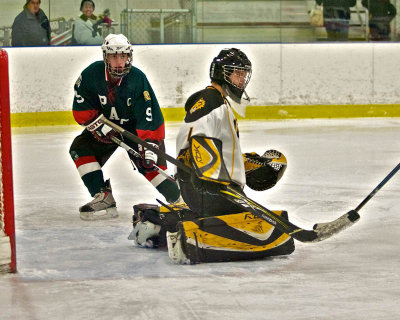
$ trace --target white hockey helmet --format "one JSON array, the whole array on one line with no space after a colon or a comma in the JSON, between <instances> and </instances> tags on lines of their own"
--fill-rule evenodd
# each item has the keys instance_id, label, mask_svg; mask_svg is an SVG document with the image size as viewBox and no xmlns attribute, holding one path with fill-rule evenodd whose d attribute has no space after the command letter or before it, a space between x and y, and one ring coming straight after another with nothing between
<instances>
[{"instance_id":1,"label":"white hockey helmet","mask_svg":"<svg viewBox=\"0 0 400 320\"><path fill-rule=\"evenodd\" d=\"M108 71L113 77L117 78L121 78L129 73L132 63L132 46L127 38L122 34L109 34L104 40L102 45L103 57L106 67ZM108 62L107 56L110 54L128 54L128 60L123 68L112 68Z\"/></svg>"}]
</instances>

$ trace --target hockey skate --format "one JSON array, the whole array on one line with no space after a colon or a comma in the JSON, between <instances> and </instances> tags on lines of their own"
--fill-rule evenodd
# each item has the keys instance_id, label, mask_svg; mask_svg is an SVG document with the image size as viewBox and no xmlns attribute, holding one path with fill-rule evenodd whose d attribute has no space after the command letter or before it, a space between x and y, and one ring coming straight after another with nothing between
<instances>
[{"instance_id":1,"label":"hockey skate","mask_svg":"<svg viewBox=\"0 0 400 320\"><path fill-rule=\"evenodd\" d=\"M170 258L174 263L179 264L192 264L191 260L187 257L183 250L181 238L182 236L181 232L176 232L172 233L167 231L167 241L168 253Z\"/></svg>"},{"instance_id":2,"label":"hockey skate","mask_svg":"<svg viewBox=\"0 0 400 320\"><path fill-rule=\"evenodd\" d=\"M85 205L79 208L80 214L80 218L85 221L102 220L117 218L118 214L116 207L116 203L112 193L110 182L111 181L107 180L106 185L99 193L95 194L94 199Z\"/></svg>"}]
</instances>

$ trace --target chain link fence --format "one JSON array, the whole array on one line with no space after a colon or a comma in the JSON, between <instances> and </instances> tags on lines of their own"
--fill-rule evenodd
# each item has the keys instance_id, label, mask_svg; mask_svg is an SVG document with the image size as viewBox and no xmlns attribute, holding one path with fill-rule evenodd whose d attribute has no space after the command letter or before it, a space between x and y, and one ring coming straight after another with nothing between
<instances>
[{"instance_id":1,"label":"chain link fence","mask_svg":"<svg viewBox=\"0 0 400 320\"><path fill-rule=\"evenodd\" d=\"M194 17L189 9L126 9L121 12L120 19L121 33L127 36L131 43L139 44L158 43L190 43L195 42L194 23Z\"/></svg>"}]
</instances>

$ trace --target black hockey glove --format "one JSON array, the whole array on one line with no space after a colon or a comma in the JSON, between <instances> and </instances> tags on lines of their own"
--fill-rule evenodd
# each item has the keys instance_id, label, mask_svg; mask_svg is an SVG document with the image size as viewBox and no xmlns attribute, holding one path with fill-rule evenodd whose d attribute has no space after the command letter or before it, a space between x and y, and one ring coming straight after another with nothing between
<instances>
[{"instance_id":1,"label":"black hockey glove","mask_svg":"<svg viewBox=\"0 0 400 320\"><path fill-rule=\"evenodd\" d=\"M104 124L100 121L100 116L97 118L92 122L86 126L86 129L92 133L97 140L103 143L114 143L111 139L111 137L119 135L119 134L110 127Z\"/></svg>"},{"instance_id":2,"label":"black hockey glove","mask_svg":"<svg viewBox=\"0 0 400 320\"><path fill-rule=\"evenodd\" d=\"M254 152L250 153L243 154L246 178L246 185L250 188L257 191L261 191L266 190L273 187L279 181L286 169L287 163L286 159L284 155L278 151L274 150L268 150L261 156Z\"/></svg>"},{"instance_id":3,"label":"black hockey glove","mask_svg":"<svg viewBox=\"0 0 400 320\"><path fill-rule=\"evenodd\" d=\"M158 158L157 154L143 146L139 145L139 150L142 156L141 167L146 171L150 171L154 170L154 166L157 162ZM159 148L158 142L155 140L144 140L155 148Z\"/></svg>"}]
</instances>

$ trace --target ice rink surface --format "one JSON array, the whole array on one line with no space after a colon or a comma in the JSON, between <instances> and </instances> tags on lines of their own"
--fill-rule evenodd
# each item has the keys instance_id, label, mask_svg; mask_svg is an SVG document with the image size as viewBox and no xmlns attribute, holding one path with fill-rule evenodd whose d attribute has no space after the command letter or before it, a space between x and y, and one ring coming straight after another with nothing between
<instances>
[{"instance_id":1,"label":"ice rink surface","mask_svg":"<svg viewBox=\"0 0 400 320\"><path fill-rule=\"evenodd\" d=\"M135 248L127 238L131 230L132 205L139 203L155 203L156 198L164 200L132 167L124 150L119 150L104 167L105 176L110 178L120 214L114 221L86 222L79 219L78 207L91 200L68 153L69 145L80 130L79 126L13 129L13 158L18 274L0 276L0 319L207 319L327 319L400 319L400 173L393 177L361 211L361 221L342 233L319 243L297 243L293 255L253 261L201 264L189 266L173 265L165 250ZM288 167L282 179L275 188L262 192L245 189L247 195L269 208L288 210L291 222L310 230L315 223L333 220L359 204L400 161L400 119L376 118L370 119L269 121L239 122L242 151L263 153L266 149L276 149L284 153L288 160ZM167 153L175 155L175 137L180 124L167 122Z\"/></svg>"}]
</instances>

